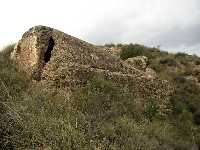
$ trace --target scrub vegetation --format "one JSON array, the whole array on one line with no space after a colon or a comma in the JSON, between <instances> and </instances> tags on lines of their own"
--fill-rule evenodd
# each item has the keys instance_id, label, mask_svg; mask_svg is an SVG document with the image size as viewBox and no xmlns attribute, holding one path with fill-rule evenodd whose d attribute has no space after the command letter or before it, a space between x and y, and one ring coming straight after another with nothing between
<instances>
[{"instance_id":1,"label":"scrub vegetation","mask_svg":"<svg viewBox=\"0 0 200 150\"><path fill-rule=\"evenodd\" d=\"M47 149L86 150L90 149L107 150L138 150L142 149L146 150L169 149L182 149L200 148L200 87L198 81L198 72L192 68L199 68L200 62L200 58L196 56L192 56L182 53L172 54L161 51L156 48L150 48L137 44L121 45L112 45L122 49L120 56L123 60L137 56L146 56L149 60L148 65L155 70L160 78L169 80L175 86L175 91L171 97L172 111L167 117L159 116L158 110L154 99L150 97L146 108L137 104L139 100L136 99L133 93L126 88L120 88L111 82L98 75L90 79L88 86L75 89L71 98L69 100L61 94L54 94L47 92L41 87L37 86L24 74L16 69L15 65L10 61L9 56L15 44L6 47L0 53L0 145L0 149Z\"/></svg>"}]
</instances>

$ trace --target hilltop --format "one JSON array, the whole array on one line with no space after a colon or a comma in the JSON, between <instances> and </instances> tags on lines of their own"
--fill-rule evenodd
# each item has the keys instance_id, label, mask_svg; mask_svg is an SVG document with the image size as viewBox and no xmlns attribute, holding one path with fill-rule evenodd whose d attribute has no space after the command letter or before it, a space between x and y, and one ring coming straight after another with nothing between
<instances>
[{"instance_id":1,"label":"hilltop","mask_svg":"<svg viewBox=\"0 0 200 150\"><path fill-rule=\"evenodd\" d=\"M2 51L0 55L0 84L1 91L0 96L1 118L0 131L1 135L0 140L1 149L192 149L198 149L200 142L199 134L200 114L199 106L200 80L199 73L200 69L200 58L196 56L192 56L182 53L172 54L161 51L156 48L149 48L142 45L134 44L129 44L125 45L121 44L115 45L96 46L64 33L58 30L43 26L37 26L32 28L24 34L17 44L9 46Z\"/></svg>"}]
</instances>

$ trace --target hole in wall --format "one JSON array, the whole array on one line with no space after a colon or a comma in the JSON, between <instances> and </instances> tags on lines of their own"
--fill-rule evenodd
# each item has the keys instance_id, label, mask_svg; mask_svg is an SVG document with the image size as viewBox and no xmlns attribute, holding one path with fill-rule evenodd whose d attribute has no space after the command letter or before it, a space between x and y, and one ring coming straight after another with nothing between
<instances>
[{"instance_id":1,"label":"hole in wall","mask_svg":"<svg viewBox=\"0 0 200 150\"><path fill-rule=\"evenodd\" d=\"M46 63L50 60L51 56L51 53L54 47L55 43L52 37L49 39L48 46L48 47L44 55L44 62Z\"/></svg>"}]
</instances>

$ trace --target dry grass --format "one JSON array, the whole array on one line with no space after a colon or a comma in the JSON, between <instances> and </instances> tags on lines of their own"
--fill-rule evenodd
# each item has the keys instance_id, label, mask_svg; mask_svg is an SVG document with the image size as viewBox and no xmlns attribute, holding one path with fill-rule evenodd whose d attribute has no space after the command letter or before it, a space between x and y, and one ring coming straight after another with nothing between
<instances>
[{"instance_id":1,"label":"dry grass","mask_svg":"<svg viewBox=\"0 0 200 150\"><path fill-rule=\"evenodd\" d=\"M136 101L134 94L124 89L118 88L111 82L99 77L94 77L86 87L75 90L74 95L71 99L66 99L63 95L58 93L53 95L49 92L44 92L45 90L40 87L34 87L29 79L26 78L23 74L18 71L9 59L9 55L13 48L13 44L0 53L0 121L0 149L65 149L69 150L84 149L107 149L114 150L123 149L127 150L138 149L189 149L193 146L198 146L200 143L199 126L195 125L192 119L192 112L184 108L189 106L187 103L182 102L180 96L184 90L177 86L179 90L174 97L174 101L179 101L181 106L174 103L174 106L178 106L175 110L173 115L166 118L161 118L154 113L156 107L149 105L148 114L150 118L140 111L141 107ZM192 99L198 95L193 92L193 97L186 97ZM176 109L182 109L177 114ZM182 103L187 106L182 107Z\"/></svg>"}]
</instances>

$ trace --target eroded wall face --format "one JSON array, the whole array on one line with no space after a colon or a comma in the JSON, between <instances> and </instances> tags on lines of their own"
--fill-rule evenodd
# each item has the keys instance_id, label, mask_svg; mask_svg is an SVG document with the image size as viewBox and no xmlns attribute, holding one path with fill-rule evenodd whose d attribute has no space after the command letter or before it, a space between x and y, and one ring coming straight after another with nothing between
<instances>
[{"instance_id":1,"label":"eroded wall face","mask_svg":"<svg viewBox=\"0 0 200 150\"><path fill-rule=\"evenodd\" d=\"M47 51L48 49L49 51L49 41L51 38L51 29L46 30L45 28L40 28L40 31L37 31L37 28L32 28L32 29L24 34L22 38L17 44L14 50L11 55L11 59L15 62L20 70L26 73L27 73L27 75L32 77L37 80L40 80L42 70L46 62L45 62L44 58ZM51 52L49 52L48 54L49 56L47 57L50 57ZM51 58L48 58L48 62L50 59ZM52 48L51 51L52 51L53 48L51 47Z\"/></svg>"},{"instance_id":2,"label":"eroded wall face","mask_svg":"<svg viewBox=\"0 0 200 150\"><path fill-rule=\"evenodd\" d=\"M16 46L14 51L11 57L16 62L20 69L20 70L24 71L30 75L37 66L39 61L39 55L40 55L36 46L37 42L37 37L33 35L32 36L28 36L27 38L20 40Z\"/></svg>"}]
</instances>

